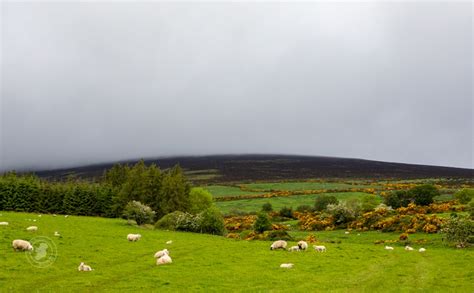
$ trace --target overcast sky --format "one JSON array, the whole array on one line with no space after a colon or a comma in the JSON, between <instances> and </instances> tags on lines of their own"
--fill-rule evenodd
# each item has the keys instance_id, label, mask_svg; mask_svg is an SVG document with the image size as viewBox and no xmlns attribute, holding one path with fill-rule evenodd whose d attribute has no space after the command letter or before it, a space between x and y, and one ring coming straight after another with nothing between
<instances>
[{"instance_id":1,"label":"overcast sky","mask_svg":"<svg viewBox=\"0 0 474 293\"><path fill-rule=\"evenodd\" d=\"M280 153L351 157L388 161L473 168L473 148L472 3L327 3L118 3L3 3L2 14L1 164L0 169L52 168L134 158L189 154L256 153Z\"/></svg>"}]
</instances>

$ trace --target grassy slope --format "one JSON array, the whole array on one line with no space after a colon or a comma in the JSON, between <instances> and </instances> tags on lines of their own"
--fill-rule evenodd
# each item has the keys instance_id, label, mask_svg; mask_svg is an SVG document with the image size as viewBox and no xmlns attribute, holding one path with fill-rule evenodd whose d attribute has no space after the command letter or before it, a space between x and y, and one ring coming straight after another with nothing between
<instances>
[{"instance_id":1,"label":"grassy slope","mask_svg":"<svg viewBox=\"0 0 474 293\"><path fill-rule=\"evenodd\" d=\"M291 191L310 190L333 189L363 188L374 187L371 185L367 185L356 183L353 185L345 183L329 182L306 182L302 181L300 182L286 182L264 183L256 183L246 184L244 185L252 189L271 190L287 190Z\"/></svg>"},{"instance_id":2,"label":"grassy slope","mask_svg":"<svg viewBox=\"0 0 474 293\"><path fill-rule=\"evenodd\" d=\"M203 186L203 188L207 189L213 196L214 197L237 196L245 195L258 194L262 194L262 192L260 192L242 191L240 188L231 186L215 185L212 185L208 186Z\"/></svg>"},{"instance_id":3,"label":"grassy slope","mask_svg":"<svg viewBox=\"0 0 474 293\"><path fill-rule=\"evenodd\" d=\"M233 240L215 236L139 229L128 225L124 220L86 217L54 217L46 215L40 218L32 214L1 212L0 221L9 221L11 226L0 226L0 262L2 266L0 277L0 291L30 291L34 289L39 292L61 291L129 291L144 290L180 292L193 290L210 291L307 291L378 292L423 291L427 292L440 291L472 292L474 288L473 250L457 250L439 245L439 236L424 235L437 241L424 246L429 250L424 254L404 251L400 246L394 251L385 251L381 245L373 245L373 239L396 239L396 234L367 233L343 235L343 231L317 232L317 237L340 240L339 244L326 243L328 253L305 252L297 253L269 250L270 242ZM14 238L30 239L34 236L23 229L32 224L27 218L36 218L39 231L34 234L52 237L58 248L59 256L55 264L45 269L39 269L30 265L22 252L13 252L10 245ZM173 264L159 267L155 265L153 255L155 251L168 246L173 258ZM143 236L139 242L131 243L125 240L126 233L140 232ZM94 268L94 272L77 272L77 266L83 260ZM292 270L279 269L279 264L290 261L296 265ZM51 236L57 229L64 237L59 239ZM174 244L164 245L171 238Z\"/></svg>"},{"instance_id":4,"label":"grassy slope","mask_svg":"<svg viewBox=\"0 0 474 293\"><path fill-rule=\"evenodd\" d=\"M229 201L216 202L216 204L222 212L226 214L233 210L238 210L247 212L256 211L260 211L264 203L271 203L274 210L278 210L285 206L291 207L294 209L300 205L305 205L314 206L315 200L320 194L315 195L304 195L281 197L264 198L248 199ZM340 193L328 193L328 195L333 195L341 201L347 200L353 198L360 198L364 195L368 195L366 193L356 192L344 192Z\"/></svg>"}]
</instances>

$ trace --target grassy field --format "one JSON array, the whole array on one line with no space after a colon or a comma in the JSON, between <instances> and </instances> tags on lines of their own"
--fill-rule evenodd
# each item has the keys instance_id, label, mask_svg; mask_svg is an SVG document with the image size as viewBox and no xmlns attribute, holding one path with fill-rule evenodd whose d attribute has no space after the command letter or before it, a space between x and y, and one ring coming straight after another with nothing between
<instances>
[{"instance_id":1,"label":"grassy field","mask_svg":"<svg viewBox=\"0 0 474 293\"><path fill-rule=\"evenodd\" d=\"M375 186L369 185L361 184L354 182L354 184L341 183L335 182L320 182L302 181L300 182L286 182L264 183L259 183L243 184L247 187L252 189L267 190L281 190L296 191L311 190L334 189L338 189L361 188L369 188Z\"/></svg>"},{"instance_id":2,"label":"grassy field","mask_svg":"<svg viewBox=\"0 0 474 293\"><path fill-rule=\"evenodd\" d=\"M203 188L207 189L213 196L214 197L236 196L246 195L255 194L260 194L263 192L260 192L242 191L240 188L232 186L218 185L212 185L208 186L204 186Z\"/></svg>"},{"instance_id":3,"label":"grassy field","mask_svg":"<svg viewBox=\"0 0 474 293\"><path fill-rule=\"evenodd\" d=\"M474 250L458 250L444 246L440 241L440 235L418 234L410 237L426 239L430 241L423 245L428 251L423 254L416 251L408 252L396 244L393 252L384 250L382 245L372 244L375 239L398 239L396 234L372 232L345 235L343 231L315 232L317 238L322 240L327 249L327 253L318 253L312 250L304 252L269 251L270 242L234 240L216 236L153 230L129 226L125 220L84 217L69 217L45 215L39 217L33 214L1 212L0 221L10 221L10 226L0 226L0 262L2 266L0 277L0 292L67 292L74 291L97 292L132 291L175 292L204 291L222 292L227 291L268 292L302 291L369 292L472 292L474 288ZM57 247L58 257L52 265L45 268L37 268L29 263L24 252L12 252L11 241L18 238L29 240L39 236L50 237ZM173 263L165 266L156 266L153 256L154 252L165 247L169 248ZM78 272L77 267L82 260L94 268L94 272ZM142 239L137 242L127 242L126 237L127 233L142 233ZM24 229L33 223L27 219L36 219L35 225L39 227L38 232L29 233ZM294 263L294 269L280 269L279 264ZM303 237L307 232L291 232L297 237ZM62 238L52 236L55 231L60 231ZM165 245L166 240L173 240L173 244Z\"/></svg>"},{"instance_id":4,"label":"grassy field","mask_svg":"<svg viewBox=\"0 0 474 293\"><path fill-rule=\"evenodd\" d=\"M313 195L301 195L282 197L247 199L228 201L224 201L216 202L216 204L225 215L233 210L237 210L241 211L248 212L260 211L263 204L267 203L271 203L274 210L278 210L285 206L295 209L300 205L305 205L314 206L316 197L320 196L322 194L317 194ZM335 196L339 201L343 201L354 198L360 198L365 195L367 195L366 193L358 192L343 192L339 193L328 193L327 195Z\"/></svg>"}]
</instances>

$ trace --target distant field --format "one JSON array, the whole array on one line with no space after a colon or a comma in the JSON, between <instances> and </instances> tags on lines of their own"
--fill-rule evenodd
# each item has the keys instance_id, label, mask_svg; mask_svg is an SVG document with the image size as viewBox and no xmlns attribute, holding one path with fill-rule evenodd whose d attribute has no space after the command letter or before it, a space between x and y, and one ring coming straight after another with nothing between
<instances>
[{"instance_id":1,"label":"distant field","mask_svg":"<svg viewBox=\"0 0 474 293\"><path fill-rule=\"evenodd\" d=\"M302 195L282 197L262 198L250 199L246 199L230 201L226 201L216 202L216 204L225 215L233 210L238 210L246 212L260 211L263 204L267 203L271 203L274 210L278 210L285 206L291 207L295 210L298 205L307 205L314 206L315 201L316 197L320 196L322 194L317 194L313 195ZM329 195L336 196L338 200L342 201L354 198L360 198L365 195L367 195L366 193L358 192L344 192L340 193L326 193Z\"/></svg>"},{"instance_id":2,"label":"distant field","mask_svg":"<svg viewBox=\"0 0 474 293\"><path fill-rule=\"evenodd\" d=\"M215 197L236 196L254 194L261 194L261 192L242 191L240 188L231 186L215 185L211 185L202 187L206 189Z\"/></svg>"},{"instance_id":3,"label":"distant field","mask_svg":"<svg viewBox=\"0 0 474 293\"><path fill-rule=\"evenodd\" d=\"M235 240L217 236L150 230L127 225L125 220L72 216L68 218L44 215L40 218L35 214L1 212L0 221L10 221L10 226L0 226L0 262L1 266L0 292L86 292L188 292L192 291L213 292L405 292L474 292L474 249L451 249L441 244L441 235L420 233L408 236L412 239L425 239L429 242L422 245L427 249L425 253L405 251L400 244L393 244L395 251L386 251L382 245L373 245L374 240L397 240L398 233L363 232L359 236L354 232L346 236L343 231L313 232L327 249L327 253L318 253L311 249L305 252L270 251L269 247L272 242ZM45 236L52 239L58 249L58 258L51 266L44 268L33 267L27 260L25 252L12 252L11 241L16 238L31 239L37 236ZM169 248L173 263L165 266L155 266L154 252L165 247ZM142 233L142 239L137 242L128 242L125 238L127 233ZM36 219L39 230L35 233L29 233L24 230L31 223L30 218ZM82 260L95 270L91 272L78 272L77 267ZM294 263L294 269L279 269L280 263ZM290 232L298 239L306 236L308 232ZM62 234L62 238L51 236L55 230ZM174 240L170 246L164 243L169 240ZM417 250L421 245L412 244ZM296 241L291 241L288 245L295 245Z\"/></svg>"},{"instance_id":4,"label":"distant field","mask_svg":"<svg viewBox=\"0 0 474 293\"><path fill-rule=\"evenodd\" d=\"M333 189L338 189L361 188L368 188L373 186L369 185L359 184L355 183L354 185L345 183L329 182L303 182L287 182L263 183L259 183L245 184L245 186L252 189L267 190L282 190L295 191L310 190Z\"/></svg>"}]
</instances>

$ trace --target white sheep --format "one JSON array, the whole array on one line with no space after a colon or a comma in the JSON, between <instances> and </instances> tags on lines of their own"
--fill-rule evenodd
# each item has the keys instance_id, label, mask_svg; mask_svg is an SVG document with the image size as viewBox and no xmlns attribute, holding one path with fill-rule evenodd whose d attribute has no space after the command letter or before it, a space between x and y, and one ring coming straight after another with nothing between
<instances>
[{"instance_id":1,"label":"white sheep","mask_svg":"<svg viewBox=\"0 0 474 293\"><path fill-rule=\"evenodd\" d=\"M0 226L6 226L10 224L7 222L0 222Z\"/></svg>"},{"instance_id":2,"label":"white sheep","mask_svg":"<svg viewBox=\"0 0 474 293\"><path fill-rule=\"evenodd\" d=\"M154 258L159 258L163 256L164 255L169 255L169 251L166 249L164 249L155 253Z\"/></svg>"},{"instance_id":3,"label":"white sheep","mask_svg":"<svg viewBox=\"0 0 474 293\"><path fill-rule=\"evenodd\" d=\"M298 246L293 246L289 248L288 251L300 251L300 247Z\"/></svg>"},{"instance_id":4,"label":"white sheep","mask_svg":"<svg viewBox=\"0 0 474 293\"><path fill-rule=\"evenodd\" d=\"M349 231L345 231L346 236L347 234L351 234L350 233Z\"/></svg>"},{"instance_id":5,"label":"white sheep","mask_svg":"<svg viewBox=\"0 0 474 293\"><path fill-rule=\"evenodd\" d=\"M385 249L388 250L394 250L394 248L390 246L385 246Z\"/></svg>"},{"instance_id":6,"label":"white sheep","mask_svg":"<svg viewBox=\"0 0 474 293\"><path fill-rule=\"evenodd\" d=\"M313 247L316 251L321 252L326 252L326 247L321 245L322 246L314 245L313 246Z\"/></svg>"},{"instance_id":7,"label":"white sheep","mask_svg":"<svg viewBox=\"0 0 474 293\"><path fill-rule=\"evenodd\" d=\"M281 268L292 268L293 266L293 264L291 263L283 263L285 264L281 264L280 267Z\"/></svg>"},{"instance_id":8,"label":"white sheep","mask_svg":"<svg viewBox=\"0 0 474 293\"><path fill-rule=\"evenodd\" d=\"M140 240L141 236L140 234L128 234L127 237L128 241L132 241L134 242Z\"/></svg>"},{"instance_id":9,"label":"white sheep","mask_svg":"<svg viewBox=\"0 0 474 293\"><path fill-rule=\"evenodd\" d=\"M28 231L37 231L38 229L38 227L36 226L30 226L25 229Z\"/></svg>"},{"instance_id":10,"label":"white sheep","mask_svg":"<svg viewBox=\"0 0 474 293\"><path fill-rule=\"evenodd\" d=\"M414 249L411 247L407 245L406 247L405 245L405 250L409 251L413 251Z\"/></svg>"},{"instance_id":11,"label":"white sheep","mask_svg":"<svg viewBox=\"0 0 474 293\"><path fill-rule=\"evenodd\" d=\"M271 250L282 249L286 249L287 245L287 242L283 240L278 240L276 241L272 244L270 248Z\"/></svg>"},{"instance_id":12,"label":"white sheep","mask_svg":"<svg viewBox=\"0 0 474 293\"><path fill-rule=\"evenodd\" d=\"M25 240L21 240L17 239L18 240L13 240L12 245L13 248L16 252L16 250L20 250L24 251L25 250L32 251L33 249L33 247L30 242L29 242Z\"/></svg>"},{"instance_id":13,"label":"white sheep","mask_svg":"<svg viewBox=\"0 0 474 293\"><path fill-rule=\"evenodd\" d=\"M81 262L78 268L78 271L92 271L93 269L88 265L84 264L84 262Z\"/></svg>"},{"instance_id":14,"label":"white sheep","mask_svg":"<svg viewBox=\"0 0 474 293\"><path fill-rule=\"evenodd\" d=\"M421 248L420 247L419 252L424 252L427 250L425 248Z\"/></svg>"},{"instance_id":15,"label":"white sheep","mask_svg":"<svg viewBox=\"0 0 474 293\"><path fill-rule=\"evenodd\" d=\"M306 250L308 247L308 243L305 241L299 241L298 244L297 244L301 251L302 250Z\"/></svg>"},{"instance_id":16,"label":"white sheep","mask_svg":"<svg viewBox=\"0 0 474 293\"><path fill-rule=\"evenodd\" d=\"M66 218L67 218L70 216L68 215L63 216Z\"/></svg>"},{"instance_id":17,"label":"white sheep","mask_svg":"<svg viewBox=\"0 0 474 293\"><path fill-rule=\"evenodd\" d=\"M59 237L61 236L58 231L55 231L54 234L54 236Z\"/></svg>"},{"instance_id":18,"label":"white sheep","mask_svg":"<svg viewBox=\"0 0 474 293\"><path fill-rule=\"evenodd\" d=\"M167 244L172 244L173 242L174 241L170 240L165 243Z\"/></svg>"},{"instance_id":19,"label":"white sheep","mask_svg":"<svg viewBox=\"0 0 474 293\"><path fill-rule=\"evenodd\" d=\"M159 265L172 263L172 260L170 256L166 254L164 255L157 259L157 260L156 264Z\"/></svg>"}]
</instances>

